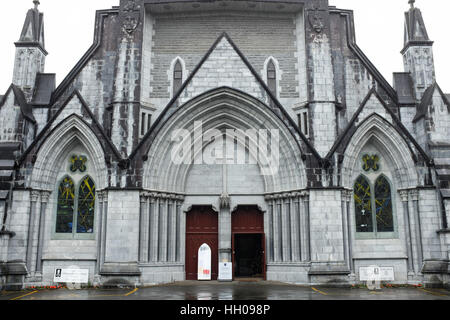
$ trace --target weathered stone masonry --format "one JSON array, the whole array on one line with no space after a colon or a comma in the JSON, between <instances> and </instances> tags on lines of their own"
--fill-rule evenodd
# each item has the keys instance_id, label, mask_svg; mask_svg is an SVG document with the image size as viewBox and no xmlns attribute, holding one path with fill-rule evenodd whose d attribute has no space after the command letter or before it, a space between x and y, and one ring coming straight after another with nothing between
<instances>
[{"instance_id":1,"label":"weathered stone masonry","mask_svg":"<svg viewBox=\"0 0 450 320\"><path fill-rule=\"evenodd\" d=\"M218 219L208 238L218 262L235 262L239 255L234 221L248 221L240 228L256 233L253 223L263 223L264 254L259 252L266 279L302 284L358 284L360 268L375 265L393 267L396 284L449 285L450 153L450 101L436 82L432 46L420 10L412 3L405 15L404 72L395 73L392 87L355 43L353 12L330 6L327 0L162 1L158 0L121 0L116 7L96 12L94 44L56 88L54 74L44 73L46 56L43 19L38 0L28 12L17 46L13 83L0 98L0 288L13 288L52 284L54 269L76 267L89 270L89 283L141 285L185 280L192 261L186 254L196 245L186 226L193 215L208 212ZM242 149L252 164L175 164L171 158L173 133L184 128L202 147L190 156L197 162L209 145L196 135L199 121L205 130L279 129L280 160L275 174L263 176L264 159L255 155L245 141L233 140L236 150ZM56 232L67 201L74 214L68 214L71 232ZM95 184L95 198L84 198L86 176ZM72 168L72 156L86 158L84 172ZM175 63L179 60L181 85L174 91ZM269 61L275 66L273 81L269 84ZM61 198L62 190L73 192L73 198ZM374 216L374 209L385 222ZM92 211L92 220L85 214Z\"/></svg>"}]
</instances>

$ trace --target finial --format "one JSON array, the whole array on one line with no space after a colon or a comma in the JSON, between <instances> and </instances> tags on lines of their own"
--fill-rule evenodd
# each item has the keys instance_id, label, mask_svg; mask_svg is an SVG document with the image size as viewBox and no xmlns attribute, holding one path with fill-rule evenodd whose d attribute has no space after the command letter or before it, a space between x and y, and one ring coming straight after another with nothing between
<instances>
[{"instance_id":1,"label":"finial","mask_svg":"<svg viewBox=\"0 0 450 320\"><path fill-rule=\"evenodd\" d=\"M40 6L40 1L38 0L33 0L34 6L35 4L35 8L37 11L39 4Z\"/></svg>"},{"instance_id":2,"label":"finial","mask_svg":"<svg viewBox=\"0 0 450 320\"><path fill-rule=\"evenodd\" d=\"M411 9L414 9L414 6L415 0L409 0L408 4L409 3L411 7Z\"/></svg>"}]
</instances>

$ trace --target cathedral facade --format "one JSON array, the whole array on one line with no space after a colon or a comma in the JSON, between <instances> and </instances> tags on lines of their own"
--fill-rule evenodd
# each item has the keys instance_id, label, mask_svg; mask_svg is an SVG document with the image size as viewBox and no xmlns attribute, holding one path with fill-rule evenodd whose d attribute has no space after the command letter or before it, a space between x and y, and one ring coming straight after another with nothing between
<instances>
[{"instance_id":1,"label":"cathedral facade","mask_svg":"<svg viewBox=\"0 0 450 320\"><path fill-rule=\"evenodd\" d=\"M0 288L53 285L55 269L88 269L90 285L144 285L199 279L199 249L207 245L211 253L210 279L223 279L220 265L232 262L232 279L247 277L301 284L360 284L363 280L362 270L374 266L387 269L392 284L450 285L450 97L436 84L432 44L420 11L412 0L404 15L406 36L403 44L404 72L394 73L392 86L356 45L353 12L330 6L327 0L212 0L120 0L120 6L96 12L94 43L57 87L54 74L45 73L44 17L37 0L28 12L16 48L13 82L0 100Z\"/></svg>"}]
</instances>

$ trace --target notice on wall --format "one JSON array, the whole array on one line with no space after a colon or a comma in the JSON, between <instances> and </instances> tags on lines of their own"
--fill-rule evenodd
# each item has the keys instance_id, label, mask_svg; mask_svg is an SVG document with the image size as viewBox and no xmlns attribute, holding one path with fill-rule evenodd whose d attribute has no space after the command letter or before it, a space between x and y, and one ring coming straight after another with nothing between
<instances>
[{"instance_id":1,"label":"notice on wall","mask_svg":"<svg viewBox=\"0 0 450 320\"><path fill-rule=\"evenodd\" d=\"M368 267L360 267L359 271L360 281L394 281L395 279L394 271L394 267L386 267L370 266Z\"/></svg>"},{"instance_id":2,"label":"notice on wall","mask_svg":"<svg viewBox=\"0 0 450 320\"><path fill-rule=\"evenodd\" d=\"M198 280L201 281L210 281L211 279L211 251L210 247L206 244L204 244L199 248L198 255Z\"/></svg>"},{"instance_id":3,"label":"notice on wall","mask_svg":"<svg viewBox=\"0 0 450 320\"><path fill-rule=\"evenodd\" d=\"M232 263L228 262L222 262L224 263L219 263L219 275L218 280L221 281L232 281L233 276L232 273Z\"/></svg>"},{"instance_id":4,"label":"notice on wall","mask_svg":"<svg viewBox=\"0 0 450 320\"><path fill-rule=\"evenodd\" d=\"M54 282L57 283L80 283L87 284L89 280L89 269L64 269L62 268L58 269L59 268L55 269L54 278Z\"/></svg>"}]
</instances>

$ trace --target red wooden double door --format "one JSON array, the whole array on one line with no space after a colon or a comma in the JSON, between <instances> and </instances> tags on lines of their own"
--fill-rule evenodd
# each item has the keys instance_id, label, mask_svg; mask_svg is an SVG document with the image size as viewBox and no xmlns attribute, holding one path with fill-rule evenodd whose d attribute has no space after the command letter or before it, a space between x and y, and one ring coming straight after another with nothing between
<instances>
[{"instance_id":1,"label":"red wooden double door","mask_svg":"<svg viewBox=\"0 0 450 320\"><path fill-rule=\"evenodd\" d=\"M240 206L236 211L232 213L232 229L233 271L235 276L240 277L265 277L265 249L264 220L263 215L256 206ZM200 206L193 207L191 211L187 213L186 222L186 280L197 280L198 256L198 251L201 245L206 244L211 248L212 268L212 280L217 280L218 276L218 214L213 210L211 206Z\"/></svg>"}]
</instances>

